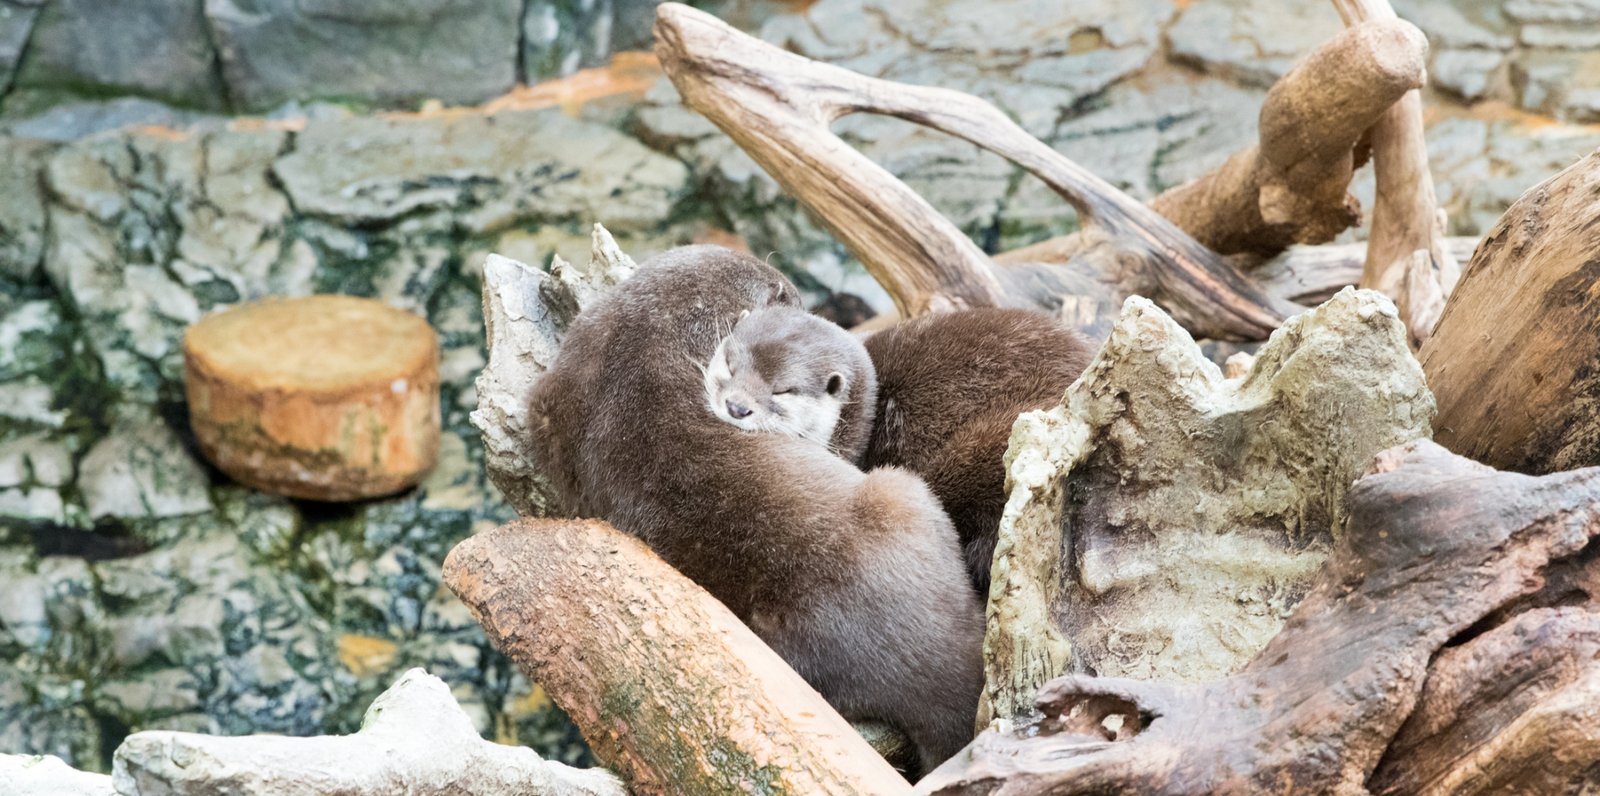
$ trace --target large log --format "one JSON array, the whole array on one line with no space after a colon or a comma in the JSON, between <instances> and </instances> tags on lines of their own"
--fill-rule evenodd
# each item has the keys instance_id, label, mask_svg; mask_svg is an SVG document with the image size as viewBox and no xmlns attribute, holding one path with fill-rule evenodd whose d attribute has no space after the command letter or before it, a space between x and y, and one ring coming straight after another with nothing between
<instances>
[{"instance_id":1,"label":"large log","mask_svg":"<svg viewBox=\"0 0 1600 796\"><path fill-rule=\"evenodd\" d=\"M1525 193L1486 235L1419 356L1440 405L1435 439L1456 452L1500 468L1539 473L1600 464L1600 268L1600 154L1595 152Z\"/></svg>"},{"instance_id":2,"label":"large log","mask_svg":"<svg viewBox=\"0 0 1600 796\"><path fill-rule=\"evenodd\" d=\"M1050 682L1037 697L1043 720L1006 731L986 731L968 750L919 783L918 792L971 796L989 793L1107 794L1297 793L1357 796L1418 701L1429 663L1442 647L1493 629L1485 620L1541 589L1552 563L1578 556L1600 532L1600 468L1536 477L1500 472L1459 457L1423 440L1384 452L1349 492L1347 530L1308 596L1295 608L1283 630L1240 673L1201 686L1073 676ZM1561 764L1580 783L1591 783L1598 760L1592 744L1557 750L1545 743L1546 752L1579 755ZM1479 669L1478 679L1503 676L1499 669ZM1524 644L1523 655L1539 645L1537 638Z\"/></svg>"},{"instance_id":3,"label":"large log","mask_svg":"<svg viewBox=\"0 0 1600 796\"><path fill-rule=\"evenodd\" d=\"M986 102L961 92L882 81L789 53L737 31L706 14L673 2L657 7L656 54L687 104L712 120L806 206L856 255L892 296L903 316L961 307L1005 305L1059 307L1064 296L1092 296L1113 306L1135 293L1158 302L1196 334L1221 339L1262 339L1284 318L1303 308L1264 293L1236 268L1158 214L1035 139ZM1075 207L1085 228L1081 253L1058 274L1002 281L976 246L912 190L834 135L828 125L846 114L865 111L891 115L954 135L1012 160L1042 180Z\"/></svg>"},{"instance_id":4,"label":"large log","mask_svg":"<svg viewBox=\"0 0 1600 796\"><path fill-rule=\"evenodd\" d=\"M444 582L461 598L500 648L574 720L598 758L621 774L636 794L888 794L909 792L909 785L798 675L721 604L651 552L643 543L597 521L523 519L465 540L445 559Z\"/></svg>"}]
</instances>

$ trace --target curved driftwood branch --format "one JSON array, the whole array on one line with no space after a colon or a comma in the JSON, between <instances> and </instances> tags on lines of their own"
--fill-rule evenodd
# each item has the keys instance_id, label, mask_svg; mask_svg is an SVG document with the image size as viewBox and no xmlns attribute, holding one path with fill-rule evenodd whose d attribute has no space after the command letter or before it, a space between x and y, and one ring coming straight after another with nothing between
<instances>
[{"instance_id":1,"label":"curved driftwood branch","mask_svg":"<svg viewBox=\"0 0 1600 796\"><path fill-rule=\"evenodd\" d=\"M713 121L826 224L888 290L905 316L958 307L1059 303L1059 294L1041 297L1016 281L1005 288L980 250L912 190L832 134L828 124L849 113L870 112L894 116L954 135L1008 158L1043 181L1076 207L1089 233L1082 267L1116 303L1134 292L1154 299L1198 335L1229 339L1260 339L1301 307L1267 295L1224 260L1154 212L1030 136L988 103L961 92L882 81L789 53L737 31L705 13L667 2L656 11L657 55L687 104Z\"/></svg>"},{"instance_id":2,"label":"curved driftwood branch","mask_svg":"<svg viewBox=\"0 0 1600 796\"><path fill-rule=\"evenodd\" d=\"M1528 472L1545 472L1600 464L1600 269L1600 152L1595 152L1522 195L1487 234L1450 299L1432 337L1423 345L1420 357L1440 406L1435 438L1452 450L1498 467Z\"/></svg>"},{"instance_id":3,"label":"curved driftwood branch","mask_svg":"<svg viewBox=\"0 0 1600 796\"><path fill-rule=\"evenodd\" d=\"M1359 794L1422 694L1428 664L1441 648L1540 588L1551 563L1578 556L1600 532L1600 468L1535 477L1499 472L1451 454L1432 442L1418 441L1384 452L1349 492L1346 531L1309 593L1277 636L1238 674L1204 685L1178 685L1073 676L1051 682L1037 695L1042 721L1010 732L986 732L966 751L919 783L918 793L950 794L1249 793ZM1591 770L1597 761L1589 757L1566 769ZM1497 670L1479 670L1484 679L1501 675Z\"/></svg>"},{"instance_id":4,"label":"curved driftwood branch","mask_svg":"<svg viewBox=\"0 0 1600 796\"><path fill-rule=\"evenodd\" d=\"M1445 225L1437 202L1427 156L1420 90L1409 90L1372 125L1370 138L1377 189L1372 215L1369 247L1361 287L1378 290L1394 298L1415 342L1427 339L1439 317L1445 299L1454 288L1460 275L1459 265L1442 244ZM1353 27L1396 20L1396 14L1387 0L1332 0L1345 23Z\"/></svg>"},{"instance_id":5,"label":"curved driftwood branch","mask_svg":"<svg viewBox=\"0 0 1600 796\"><path fill-rule=\"evenodd\" d=\"M721 604L651 552L643 543L597 521L522 519L463 541L445 559L444 581L470 609L493 641L572 718L599 759L622 774L636 794L892 794L909 791L909 785L799 676Z\"/></svg>"},{"instance_id":6,"label":"curved driftwood branch","mask_svg":"<svg viewBox=\"0 0 1600 796\"><path fill-rule=\"evenodd\" d=\"M1347 189L1356 163L1354 151L1359 140L1396 100L1423 85L1427 44L1422 32L1407 22L1392 18L1354 25L1316 49L1277 81L1264 100L1259 116L1260 144L1235 155L1216 171L1155 197L1151 207L1223 255L1244 252L1270 257L1294 243L1323 243L1359 221L1359 207Z\"/></svg>"}]
</instances>

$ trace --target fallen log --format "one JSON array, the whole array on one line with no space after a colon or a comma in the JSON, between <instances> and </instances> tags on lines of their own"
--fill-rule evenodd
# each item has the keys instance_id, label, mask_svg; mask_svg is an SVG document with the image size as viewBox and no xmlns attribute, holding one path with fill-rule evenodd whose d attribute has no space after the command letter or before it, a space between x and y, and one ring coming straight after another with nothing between
<instances>
[{"instance_id":1,"label":"fallen log","mask_svg":"<svg viewBox=\"0 0 1600 796\"><path fill-rule=\"evenodd\" d=\"M1451 450L1502 469L1542 473L1600 464L1600 288L1600 224L1600 154L1595 152L1523 194L1486 235L1419 356L1440 405L1435 438Z\"/></svg>"},{"instance_id":2,"label":"fallen log","mask_svg":"<svg viewBox=\"0 0 1600 796\"><path fill-rule=\"evenodd\" d=\"M1578 555L1600 532L1600 468L1536 477L1494 471L1422 440L1383 452L1348 494L1346 531L1307 597L1295 608L1283 630L1238 674L1200 686L1069 675L1047 684L1036 698L1042 719L1013 729L986 731L970 748L918 783L920 794L1186 794L1267 792L1366 795L1365 784L1422 695L1428 664L1444 645L1481 634L1480 622L1539 589L1550 563ZM1592 772L1596 760L1587 756L1575 767ZM1479 669L1478 679L1501 677L1499 670Z\"/></svg>"},{"instance_id":3,"label":"fallen log","mask_svg":"<svg viewBox=\"0 0 1600 796\"><path fill-rule=\"evenodd\" d=\"M909 792L909 784L824 700L724 606L655 555L643 543L598 521L522 519L463 541L446 558L443 578L486 629L491 641L574 720L599 760L622 775L635 794L888 794Z\"/></svg>"}]
</instances>

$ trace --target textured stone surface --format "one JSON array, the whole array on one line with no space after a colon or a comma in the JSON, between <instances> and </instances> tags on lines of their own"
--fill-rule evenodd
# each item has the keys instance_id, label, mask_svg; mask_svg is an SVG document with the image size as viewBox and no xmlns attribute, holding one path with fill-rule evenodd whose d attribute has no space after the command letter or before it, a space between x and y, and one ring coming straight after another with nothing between
<instances>
[{"instance_id":1,"label":"textured stone surface","mask_svg":"<svg viewBox=\"0 0 1600 796\"><path fill-rule=\"evenodd\" d=\"M226 108L226 92L213 66L215 54L200 3L171 0L51 0L40 8L15 79L15 87L83 94L131 93L165 99L177 104L206 109Z\"/></svg>"},{"instance_id":2,"label":"textured stone surface","mask_svg":"<svg viewBox=\"0 0 1600 796\"><path fill-rule=\"evenodd\" d=\"M452 103L481 101L508 90L515 82L521 3L516 0L392 0L376 3L353 0L205 0L205 13L214 33L231 97L239 109L264 110L289 100L321 97L358 99L383 105L402 105L434 97Z\"/></svg>"},{"instance_id":3,"label":"textured stone surface","mask_svg":"<svg viewBox=\"0 0 1600 796\"><path fill-rule=\"evenodd\" d=\"M13 796L115 796L112 781L109 776L78 771L68 766L59 757L47 756L15 755L0 753L0 792Z\"/></svg>"},{"instance_id":4,"label":"textured stone surface","mask_svg":"<svg viewBox=\"0 0 1600 796\"><path fill-rule=\"evenodd\" d=\"M1343 26L1331 3L1275 2L1271 0L1223 0L1219 2L1200 2L1189 5L1179 16L1167 33L1175 57L1196 65L1208 72L1266 89L1300 57L1339 31Z\"/></svg>"},{"instance_id":5,"label":"textured stone surface","mask_svg":"<svg viewBox=\"0 0 1600 796\"><path fill-rule=\"evenodd\" d=\"M38 13L38 1L4 0L0 2L0 95L9 89Z\"/></svg>"},{"instance_id":6,"label":"textured stone surface","mask_svg":"<svg viewBox=\"0 0 1600 796\"><path fill-rule=\"evenodd\" d=\"M1307 589L1340 532L1347 489L1379 450L1430 435L1434 403L1392 303L1379 293L1345 289L1320 307L1288 320L1260 349L1246 376L1228 381L1181 327L1144 298L1130 298L1103 349L1057 407L1020 416L1006 455L1008 502L1000 526L985 648L1013 651L987 663L992 716L1017 716L1040 684L1069 672L1162 681L1205 682L1226 676L1250 659L1273 637Z\"/></svg>"}]
</instances>

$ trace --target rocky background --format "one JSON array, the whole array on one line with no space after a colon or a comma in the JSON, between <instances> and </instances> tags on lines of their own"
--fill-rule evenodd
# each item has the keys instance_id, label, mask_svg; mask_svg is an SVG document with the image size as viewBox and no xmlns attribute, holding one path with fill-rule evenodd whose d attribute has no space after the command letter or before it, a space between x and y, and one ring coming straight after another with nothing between
<instances>
[{"instance_id":1,"label":"rocky background","mask_svg":"<svg viewBox=\"0 0 1600 796\"><path fill-rule=\"evenodd\" d=\"M871 280L742 153L678 100L647 54L650 2L509 0L0 0L0 470L0 752L53 753L82 768L106 770L111 752L129 730L171 728L226 734L352 732L369 701L406 668L420 665L447 681L486 735L571 761L585 753L567 723L488 645L467 612L439 584L439 563L456 540L510 516L484 479L478 440L466 420L483 357L477 271L488 251L542 263L554 252L585 263L589 223L603 222L635 258L695 239L744 244L793 273L815 304L848 321L888 304ZM816 4L727 0L700 5L797 52L882 77L958 88L994 100L1034 134L1141 198L1197 175L1255 139L1255 113L1270 81L1340 24L1325 0L822 0ZM352 505L299 504L235 486L200 460L187 430L178 346L184 326L211 309L260 296L332 291L376 296L426 315L442 336L445 439L440 467L420 488L392 499ZM1395 5L1433 41L1429 136L1435 176L1455 234L1478 234L1521 192L1599 145L1600 0L1406 0ZM859 116L837 125L849 139L917 189L992 252L1072 229L1071 209L998 158L898 121Z\"/></svg>"}]
</instances>

